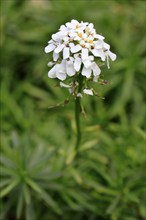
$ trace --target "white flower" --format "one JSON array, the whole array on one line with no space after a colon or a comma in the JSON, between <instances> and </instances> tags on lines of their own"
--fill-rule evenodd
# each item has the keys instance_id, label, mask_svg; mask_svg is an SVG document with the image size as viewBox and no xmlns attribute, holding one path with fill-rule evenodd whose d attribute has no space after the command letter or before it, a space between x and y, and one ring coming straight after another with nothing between
<instances>
[{"instance_id":1,"label":"white flower","mask_svg":"<svg viewBox=\"0 0 146 220\"><path fill-rule=\"evenodd\" d=\"M60 87L63 87L68 89L70 93L73 93L75 90L76 86L78 86L78 83L77 82L71 83L68 85L64 83L60 82ZM80 93L78 93L77 96L80 97L81 97Z\"/></svg>"},{"instance_id":2,"label":"white flower","mask_svg":"<svg viewBox=\"0 0 146 220\"><path fill-rule=\"evenodd\" d=\"M116 58L116 54L113 53L109 50L108 49L105 53L105 54L107 58L107 64L108 70L110 68L109 63L109 56L113 62Z\"/></svg>"},{"instance_id":3,"label":"white flower","mask_svg":"<svg viewBox=\"0 0 146 220\"><path fill-rule=\"evenodd\" d=\"M56 78L56 65L54 66L53 67L48 73L48 77L52 78Z\"/></svg>"},{"instance_id":4,"label":"white flower","mask_svg":"<svg viewBox=\"0 0 146 220\"><path fill-rule=\"evenodd\" d=\"M75 75L76 71L74 67L74 63L73 60L75 59L71 59L68 61L66 61L66 72L68 76L71 76Z\"/></svg>"},{"instance_id":5,"label":"white flower","mask_svg":"<svg viewBox=\"0 0 146 220\"><path fill-rule=\"evenodd\" d=\"M49 45L45 47L45 52L48 53L54 50L56 46L54 44L50 43Z\"/></svg>"},{"instance_id":6,"label":"white flower","mask_svg":"<svg viewBox=\"0 0 146 220\"><path fill-rule=\"evenodd\" d=\"M75 54L74 57L74 69L78 72L79 71L81 67L82 61L78 54Z\"/></svg>"},{"instance_id":7,"label":"white flower","mask_svg":"<svg viewBox=\"0 0 146 220\"><path fill-rule=\"evenodd\" d=\"M59 54L57 52L56 54L54 50L53 55L53 61L57 61L59 57Z\"/></svg>"},{"instance_id":8,"label":"white flower","mask_svg":"<svg viewBox=\"0 0 146 220\"><path fill-rule=\"evenodd\" d=\"M48 77L53 78L57 78L63 81L64 80L65 80L67 76L66 73L66 61L65 60L61 60L63 61L59 64L57 64L54 66L53 67L48 73Z\"/></svg>"},{"instance_id":9,"label":"white flower","mask_svg":"<svg viewBox=\"0 0 146 220\"><path fill-rule=\"evenodd\" d=\"M70 54L70 52L69 47L65 47L63 50L63 59L65 59L69 58Z\"/></svg>"},{"instance_id":10,"label":"white flower","mask_svg":"<svg viewBox=\"0 0 146 220\"><path fill-rule=\"evenodd\" d=\"M77 97L81 97L82 99L83 95L81 93L77 93Z\"/></svg>"},{"instance_id":11,"label":"white flower","mask_svg":"<svg viewBox=\"0 0 146 220\"><path fill-rule=\"evenodd\" d=\"M71 88L71 85L68 85L64 83L60 82L60 86L66 88Z\"/></svg>"},{"instance_id":12,"label":"white flower","mask_svg":"<svg viewBox=\"0 0 146 220\"><path fill-rule=\"evenodd\" d=\"M54 65L54 61L53 63L52 61L48 63L48 66L51 67Z\"/></svg>"},{"instance_id":13,"label":"white flower","mask_svg":"<svg viewBox=\"0 0 146 220\"><path fill-rule=\"evenodd\" d=\"M80 23L76 20L71 20L71 22L67 22L66 25L69 29L76 29L77 26L80 26Z\"/></svg>"},{"instance_id":14,"label":"white flower","mask_svg":"<svg viewBox=\"0 0 146 220\"><path fill-rule=\"evenodd\" d=\"M104 42L104 38L101 34L97 34L93 24L92 23L84 22L83 21L79 22L74 19L70 21L72 22L68 22L64 25L61 25L58 32L52 35L52 39L48 42L48 46L45 47L45 52L48 53L53 52L53 56L52 61L48 63L48 66L52 68L50 70L48 73L48 77L53 78L57 78L61 81L63 81L71 77L77 77L80 73L84 80L91 78L90 79L97 82L99 76L101 71L97 62L99 61L106 62L109 69L109 58L113 61L116 59L116 55L110 51L110 45ZM88 89L83 89L84 93L90 93L89 95L93 94L92 90ZM71 91L75 91L73 90L76 89L71 86L67 88ZM61 82L60 87L65 87Z\"/></svg>"},{"instance_id":15,"label":"white flower","mask_svg":"<svg viewBox=\"0 0 146 220\"><path fill-rule=\"evenodd\" d=\"M92 70L93 72L94 77L100 76L99 75L101 71L97 64L95 62L91 62L93 63L87 68L84 66L81 74L84 76L86 76L88 78L92 77L91 76Z\"/></svg>"},{"instance_id":16,"label":"white flower","mask_svg":"<svg viewBox=\"0 0 146 220\"><path fill-rule=\"evenodd\" d=\"M92 89L83 89L83 91L85 94L93 96L93 92Z\"/></svg>"},{"instance_id":17,"label":"white flower","mask_svg":"<svg viewBox=\"0 0 146 220\"><path fill-rule=\"evenodd\" d=\"M89 56L85 59L82 59L82 61L85 67L88 68L91 66L92 62L94 59L94 57L93 56Z\"/></svg>"},{"instance_id":18,"label":"white flower","mask_svg":"<svg viewBox=\"0 0 146 220\"><path fill-rule=\"evenodd\" d=\"M72 53L76 53L80 51L82 48L79 44L77 45L73 44L75 43L71 43L69 44L70 48L70 49Z\"/></svg>"},{"instance_id":19,"label":"white flower","mask_svg":"<svg viewBox=\"0 0 146 220\"><path fill-rule=\"evenodd\" d=\"M60 44L55 48L54 52L57 54L60 53L65 46L64 44Z\"/></svg>"},{"instance_id":20,"label":"white flower","mask_svg":"<svg viewBox=\"0 0 146 220\"><path fill-rule=\"evenodd\" d=\"M56 78L57 78L63 81L64 80L65 80L67 76L66 73L66 61L65 60L61 60L63 61L59 64L56 64Z\"/></svg>"}]
</instances>

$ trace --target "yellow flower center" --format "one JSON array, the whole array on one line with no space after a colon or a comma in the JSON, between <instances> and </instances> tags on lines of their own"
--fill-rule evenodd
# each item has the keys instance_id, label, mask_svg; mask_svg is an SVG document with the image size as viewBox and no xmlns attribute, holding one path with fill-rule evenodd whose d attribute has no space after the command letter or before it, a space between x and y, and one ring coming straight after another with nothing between
<instances>
[{"instance_id":1,"label":"yellow flower center","mask_svg":"<svg viewBox=\"0 0 146 220\"><path fill-rule=\"evenodd\" d=\"M82 33L78 33L78 35L81 39L82 37Z\"/></svg>"},{"instance_id":2,"label":"yellow flower center","mask_svg":"<svg viewBox=\"0 0 146 220\"><path fill-rule=\"evenodd\" d=\"M90 29L87 27L85 30L88 35L90 33Z\"/></svg>"},{"instance_id":3,"label":"yellow flower center","mask_svg":"<svg viewBox=\"0 0 146 220\"><path fill-rule=\"evenodd\" d=\"M87 42L91 44L93 43L93 40L91 39Z\"/></svg>"}]
</instances>

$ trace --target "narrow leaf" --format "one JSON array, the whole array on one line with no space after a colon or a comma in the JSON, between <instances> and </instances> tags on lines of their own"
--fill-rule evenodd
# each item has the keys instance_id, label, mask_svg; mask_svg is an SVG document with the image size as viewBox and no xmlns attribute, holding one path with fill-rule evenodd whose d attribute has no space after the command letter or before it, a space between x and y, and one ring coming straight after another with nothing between
<instances>
[{"instance_id":1,"label":"narrow leaf","mask_svg":"<svg viewBox=\"0 0 146 220\"><path fill-rule=\"evenodd\" d=\"M15 180L9 185L3 189L0 193L0 198L2 198L8 194L8 193L14 189L19 182L19 180L17 179Z\"/></svg>"},{"instance_id":2,"label":"narrow leaf","mask_svg":"<svg viewBox=\"0 0 146 220\"><path fill-rule=\"evenodd\" d=\"M23 195L22 191L21 191L19 196L17 205L16 214L18 220L21 216L23 209Z\"/></svg>"}]
</instances>

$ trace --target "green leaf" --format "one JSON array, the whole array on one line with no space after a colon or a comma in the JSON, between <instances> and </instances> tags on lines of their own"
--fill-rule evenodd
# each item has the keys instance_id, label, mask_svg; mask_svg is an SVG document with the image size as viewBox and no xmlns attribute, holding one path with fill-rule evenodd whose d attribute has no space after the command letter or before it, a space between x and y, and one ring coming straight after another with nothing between
<instances>
[{"instance_id":1,"label":"green leaf","mask_svg":"<svg viewBox=\"0 0 146 220\"><path fill-rule=\"evenodd\" d=\"M17 175L16 170L12 170L12 169L1 166L0 167L0 172L1 176L16 176Z\"/></svg>"},{"instance_id":2,"label":"green leaf","mask_svg":"<svg viewBox=\"0 0 146 220\"><path fill-rule=\"evenodd\" d=\"M35 191L39 194L40 198L44 199L47 204L53 208L56 212L60 214L61 212L61 211L58 207L57 205L49 195L36 183L32 180L30 179L26 179L27 184Z\"/></svg>"},{"instance_id":3,"label":"green leaf","mask_svg":"<svg viewBox=\"0 0 146 220\"><path fill-rule=\"evenodd\" d=\"M24 86L22 87L24 91L28 93L30 95L37 98L44 99L46 100L50 98L48 93L44 90L29 83L25 83L21 86Z\"/></svg>"},{"instance_id":4,"label":"green leaf","mask_svg":"<svg viewBox=\"0 0 146 220\"><path fill-rule=\"evenodd\" d=\"M75 157L76 153L74 148L72 147L71 146L68 150L67 154L66 163L67 165L71 164Z\"/></svg>"},{"instance_id":5,"label":"green leaf","mask_svg":"<svg viewBox=\"0 0 146 220\"><path fill-rule=\"evenodd\" d=\"M146 217L146 209L145 204L140 204L139 208L140 212L140 214L143 218L144 220Z\"/></svg>"},{"instance_id":6,"label":"green leaf","mask_svg":"<svg viewBox=\"0 0 146 220\"><path fill-rule=\"evenodd\" d=\"M78 184L82 184L83 182L83 180L80 173L75 169L73 169L73 168L69 170L70 174L71 174Z\"/></svg>"},{"instance_id":7,"label":"green leaf","mask_svg":"<svg viewBox=\"0 0 146 220\"><path fill-rule=\"evenodd\" d=\"M81 205L74 201L73 200L68 194L62 193L62 195L61 195L63 199L72 210L76 210L81 211L82 209L82 207L80 206Z\"/></svg>"},{"instance_id":8,"label":"green leaf","mask_svg":"<svg viewBox=\"0 0 146 220\"><path fill-rule=\"evenodd\" d=\"M106 213L108 214L112 214L116 208L118 204L119 203L121 198L121 194L120 194L116 196L115 199L114 198L110 206L107 208Z\"/></svg>"},{"instance_id":9,"label":"green leaf","mask_svg":"<svg viewBox=\"0 0 146 220\"><path fill-rule=\"evenodd\" d=\"M56 202L52 199L50 195L43 190L40 196L40 197L44 199L44 200L48 205L49 206L53 208L56 213L61 214L62 212L60 208L58 206Z\"/></svg>"},{"instance_id":10,"label":"green leaf","mask_svg":"<svg viewBox=\"0 0 146 220\"><path fill-rule=\"evenodd\" d=\"M105 187L105 186L98 183L91 179L92 180L88 179L89 180L86 180L87 187L88 186L96 190L97 193L102 193L106 195L110 195L113 196L117 195L117 191L108 187Z\"/></svg>"},{"instance_id":11,"label":"green leaf","mask_svg":"<svg viewBox=\"0 0 146 220\"><path fill-rule=\"evenodd\" d=\"M35 211L33 206L33 202L30 203L26 205L26 210L25 212L26 216L26 220L32 220L36 219L36 211Z\"/></svg>"},{"instance_id":12,"label":"green leaf","mask_svg":"<svg viewBox=\"0 0 146 220\"><path fill-rule=\"evenodd\" d=\"M135 127L136 132L145 140L146 140L146 135L145 131L138 127Z\"/></svg>"},{"instance_id":13,"label":"green leaf","mask_svg":"<svg viewBox=\"0 0 146 220\"><path fill-rule=\"evenodd\" d=\"M39 185L32 180L27 178L26 181L27 184L35 191L39 193L42 193L42 190Z\"/></svg>"},{"instance_id":14,"label":"green leaf","mask_svg":"<svg viewBox=\"0 0 146 220\"><path fill-rule=\"evenodd\" d=\"M23 193L22 188L19 194L17 205L16 212L17 219L19 219L20 218L23 211Z\"/></svg>"},{"instance_id":15,"label":"green leaf","mask_svg":"<svg viewBox=\"0 0 146 220\"><path fill-rule=\"evenodd\" d=\"M24 183L23 188L24 199L27 205L31 202L31 196L30 191L27 185L25 184Z\"/></svg>"},{"instance_id":16,"label":"green leaf","mask_svg":"<svg viewBox=\"0 0 146 220\"><path fill-rule=\"evenodd\" d=\"M11 182L13 183L10 184L2 190L1 190L0 194L0 198L3 198L5 196L11 191L18 185L19 181L18 179L15 180Z\"/></svg>"},{"instance_id":17,"label":"green leaf","mask_svg":"<svg viewBox=\"0 0 146 220\"><path fill-rule=\"evenodd\" d=\"M79 150L82 151L88 150L89 149L95 147L96 144L97 146L98 141L96 140L91 140L87 142L82 145Z\"/></svg>"},{"instance_id":18,"label":"green leaf","mask_svg":"<svg viewBox=\"0 0 146 220\"><path fill-rule=\"evenodd\" d=\"M0 182L0 188L5 187L3 186L10 184L8 183L12 182L13 179L11 178L7 179L1 179Z\"/></svg>"},{"instance_id":19,"label":"green leaf","mask_svg":"<svg viewBox=\"0 0 146 220\"><path fill-rule=\"evenodd\" d=\"M82 193L81 191L79 192L70 189L70 190L67 191L68 194L76 201L77 201L77 202L80 206L88 209L89 210L94 212L96 209L91 203L90 205L90 201L87 195L87 194Z\"/></svg>"},{"instance_id":20,"label":"green leaf","mask_svg":"<svg viewBox=\"0 0 146 220\"><path fill-rule=\"evenodd\" d=\"M9 158L1 154L0 157L0 163L7 167L14 168L16 167L15 163L9 159Z\"/></svg>"}]
</instances>

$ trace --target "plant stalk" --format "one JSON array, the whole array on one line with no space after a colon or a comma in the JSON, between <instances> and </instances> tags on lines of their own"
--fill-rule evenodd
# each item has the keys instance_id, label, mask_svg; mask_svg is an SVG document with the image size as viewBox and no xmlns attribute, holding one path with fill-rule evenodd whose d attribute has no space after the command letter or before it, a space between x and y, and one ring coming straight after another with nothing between
<instances>
[{"instance_id":1,"label":"plant stalk","mask_svg":"<svg viewBox=\"0 0 146 220\"><path fill-rule=\"evenodd\" d=\"M76 147L76 152L78 152L81 140L81 130L80 121L81 105L81 97L76 97L75 102L75 114L76 130L76 142L75 149ZM79 73L78 80L79 85L78 89L78 93L81 93L83 84L83 76L80 74Z\"/></svg>"}]
</instances>

